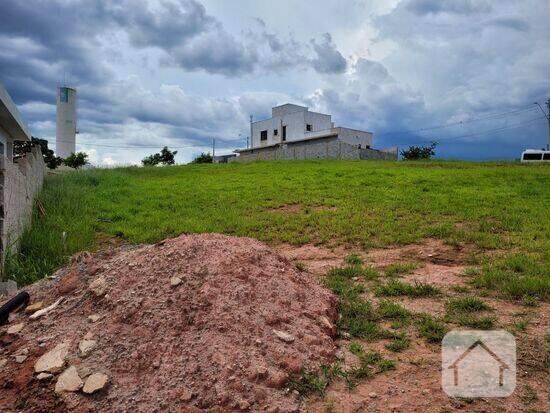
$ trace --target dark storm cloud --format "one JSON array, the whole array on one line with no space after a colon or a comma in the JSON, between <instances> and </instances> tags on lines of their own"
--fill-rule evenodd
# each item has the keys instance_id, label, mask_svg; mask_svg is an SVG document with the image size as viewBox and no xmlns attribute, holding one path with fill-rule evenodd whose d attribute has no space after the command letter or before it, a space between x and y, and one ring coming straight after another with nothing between
<instances>
[{"instance_id":1,"label":"dark storm cloud","mask_svg":"<svg viewBox=\"0 0 550 413\"><path fill-rule=\"evenodd\" d=\"M482 0L410 0L407 4L407 9L416 14L421 15L445 13L461 15L468 15L483 12L489 12L491 9L490 5L486 2Z\"/></svg>"},{"instance_id":2,"label":"dark storm cloud","mask_svg":"<svg viewBox=\"0 0 550 413\"><path fill-rule=\"evenodd\" d=\"M530 30L530 24L524 20L518 18L508 17L501 17L493 19L488 22L489 25L494 26L506 28L522 32L526 32Z\"/></svg>"},{"instance_id":3,"label":"dark storm cloud","mask_svg":"<svg viewBox=\"0 0 550 413\"><path fill-rule=\"evenodd\" d=\"M315 41L312 42L316 57L312 62L313 66L318 72L323 73L332 74L345 72L347 64L346 60L337 49L333 42L330 34L326 32L323 36L323 40L320 44Z\"/></svg>"}]
</instances>

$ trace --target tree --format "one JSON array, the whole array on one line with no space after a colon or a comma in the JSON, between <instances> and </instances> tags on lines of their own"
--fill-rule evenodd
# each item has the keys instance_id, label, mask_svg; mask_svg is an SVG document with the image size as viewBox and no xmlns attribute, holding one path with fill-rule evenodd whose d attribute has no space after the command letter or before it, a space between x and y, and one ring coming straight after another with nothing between
<instances>
[{"instance_id":1,"label":"tree","mask_svg":"<svg viewBox=\"0 0 550 413\"><path fill-rule=\"evenodd\" d=\"M207 163L211 163L213 162L213 158L211 154L210 156L210 153L201 153L201 154L194 159L193 159L192 163L198 164Z\"/></svg>"},{"instance_id":2,"label":"tree","mask_svg":"<svg viewBox=\"0 0 550 413\"><path fill-rule=\"evenodd\" d=\"M88 159L87 161L88 156L86 153L82 152L79 152L75 153L71 153L71 155L63 160L63 162L66 166L77 169L87 164L88 164Z\"/></svg>"},{"instance_id":3,"label":"tree","mask_svg":"<svg viewBox=\"0 0 550 413\"><path fill-rule=\"evenodd\" d=\"M175 162L175 156L177 153L177 151L171 151L165 146L160 153L156 153L145 157L142 161L143 166L155 166L160 164L165 165L173 165Z\"/></svg>"},{"instance_id":4,"label":"tree","mask_svg":"<svg viewBox=\"0 0 550 413\"><path fill-rule=\"evenodd\" d=\"M401 154L404 160L428 160L435 156L435 149L438 144L437 142L433 142L428 146L411 146L406 150L401 151Z\"/></svg>"},{"instance_id":5,"label":"tree","mask_svg":"<svg viewBox=\"0 0 550 413\"><path fill-rule=\"evenodd\" d=\"M54 155L54 151L48 148L48 140L32 137L30 141L14 141L14 156L20 156L31 151L32 146L40 146L42 155L44 159L46 166L50 169L55 169L62 164L63 160L59 157Z\"/></svg>"}]
</instances>

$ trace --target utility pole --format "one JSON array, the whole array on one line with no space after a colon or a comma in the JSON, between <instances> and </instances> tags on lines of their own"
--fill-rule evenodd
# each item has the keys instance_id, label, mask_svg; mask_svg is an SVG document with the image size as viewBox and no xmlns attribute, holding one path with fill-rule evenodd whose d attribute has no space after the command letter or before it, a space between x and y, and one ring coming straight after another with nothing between
<instances>
[{"instance_id":1,"label":"utility pole","mask_svg":"<svg viewBox=\"0 0 550 413\"><path fill-rule=\"evenodd\" d=\"M252 128L253 120L253 115L250 115L250 148L252 148L253 144L253 132Z\"/></svg>"},{"instance_id":2,"label":"utility pole","mask_svg":"<svg viewBox=\"0 0 550 413\"><path fill-rule=\"evenodd\" d=\"M550 98L548 99L547 99L545 103L547 106L547 112L545 112L541 105L537 102L534 103L539 106L540 109L543 113L547 120L548 124L548 131L547 129L548 137L548 141L546 146L546 150L550 152Z\"/></svg>"},{"instance_id":3,"label":"utility pole","mask_svg":"<svg viewBox=\"0 0 550 413\"><path fill-rule=\"evenodd\" d=\"M212 138L212 156L214 159L215 155L215 138Z\"/></svg>"}]
</instances>

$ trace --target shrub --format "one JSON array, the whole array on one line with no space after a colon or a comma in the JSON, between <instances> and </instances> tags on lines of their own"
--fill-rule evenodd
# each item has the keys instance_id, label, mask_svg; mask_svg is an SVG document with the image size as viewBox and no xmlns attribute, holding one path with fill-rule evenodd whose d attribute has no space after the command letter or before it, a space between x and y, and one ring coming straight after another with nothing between
<instances>
[{"instance_id":1,"label":"shrub","mask_svg":"<svg viewBox=\"0 0 550 413\"><path fill-rule=\"evenodd\" d=\"M201 153L200 155L193 159L192 163L196 164L213 163L213 159L212 155L209 154L211 153Z\"/></svg>"},{"instance_id":2,"label":"shrub","mask_svg":"<svg viewBox=\"0 0 550 413\"><path fill-rule=\"evenodd\" d=\"M78 153L73 153L68 157L63 160L63 163L67 166L72 168L77 169L87 164L88 164L88 156L86 153L82 152L76 152Z\"/></svg>"},{"instance_id":3,"label":"shrub","mask_svg":"<svg viewBox=\"0 0 550 413\"><path fill-rule=\"evenodd\" d=\"M166 146L162 148L160 153L156 153L148 156L142 160L143 166L155 166L160 164L165 165L173 165L175 162L175 155L179 152L175 151L170 151Z\"/></svg>"},{"instance_id":4,"label":"shrub","mask_svg":"<svg viewBox=\"0 0 550 413\"><path fill-rule=\"evenodd\" d=\"M438 144L437 142L433 142L428 146L411 146L406 150L401 151L401 156L406 160L427 160L432 158L435 154L435 149Z\"/></svg>"}]
</instances>

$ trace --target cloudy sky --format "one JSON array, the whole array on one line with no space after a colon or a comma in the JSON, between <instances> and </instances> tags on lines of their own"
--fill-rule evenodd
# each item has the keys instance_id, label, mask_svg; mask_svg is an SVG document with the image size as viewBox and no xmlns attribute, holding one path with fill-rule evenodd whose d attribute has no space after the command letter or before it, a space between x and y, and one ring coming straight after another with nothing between
<instances>
[{"instance_id":1,"label":"cloudy sky","mask_svg":"<svg viewBox=\"0 0 550 413\"><path fill-rule=\"evenodd\" d=\"M540 109L532 103L550 98L550 3L546 0L316 0L148 0L2 0L0 6L0 77L35 135L55 142L55 90L62 82L78 88L78 149L89 153L94 163L106 165L136 162L165 145L178 149L177 162L188 162L195 154L208 150L213 137L219 152L227 153L246 144L250 113L257 119L269 117L271 106L288 102L307 105L313 110L332 114L337 125L373 131L375 147L405 146L438 140L440 157L471 159L498 159L518 157L522 149L546 145L546 124Z\"/></svg>"}]
</instances>

